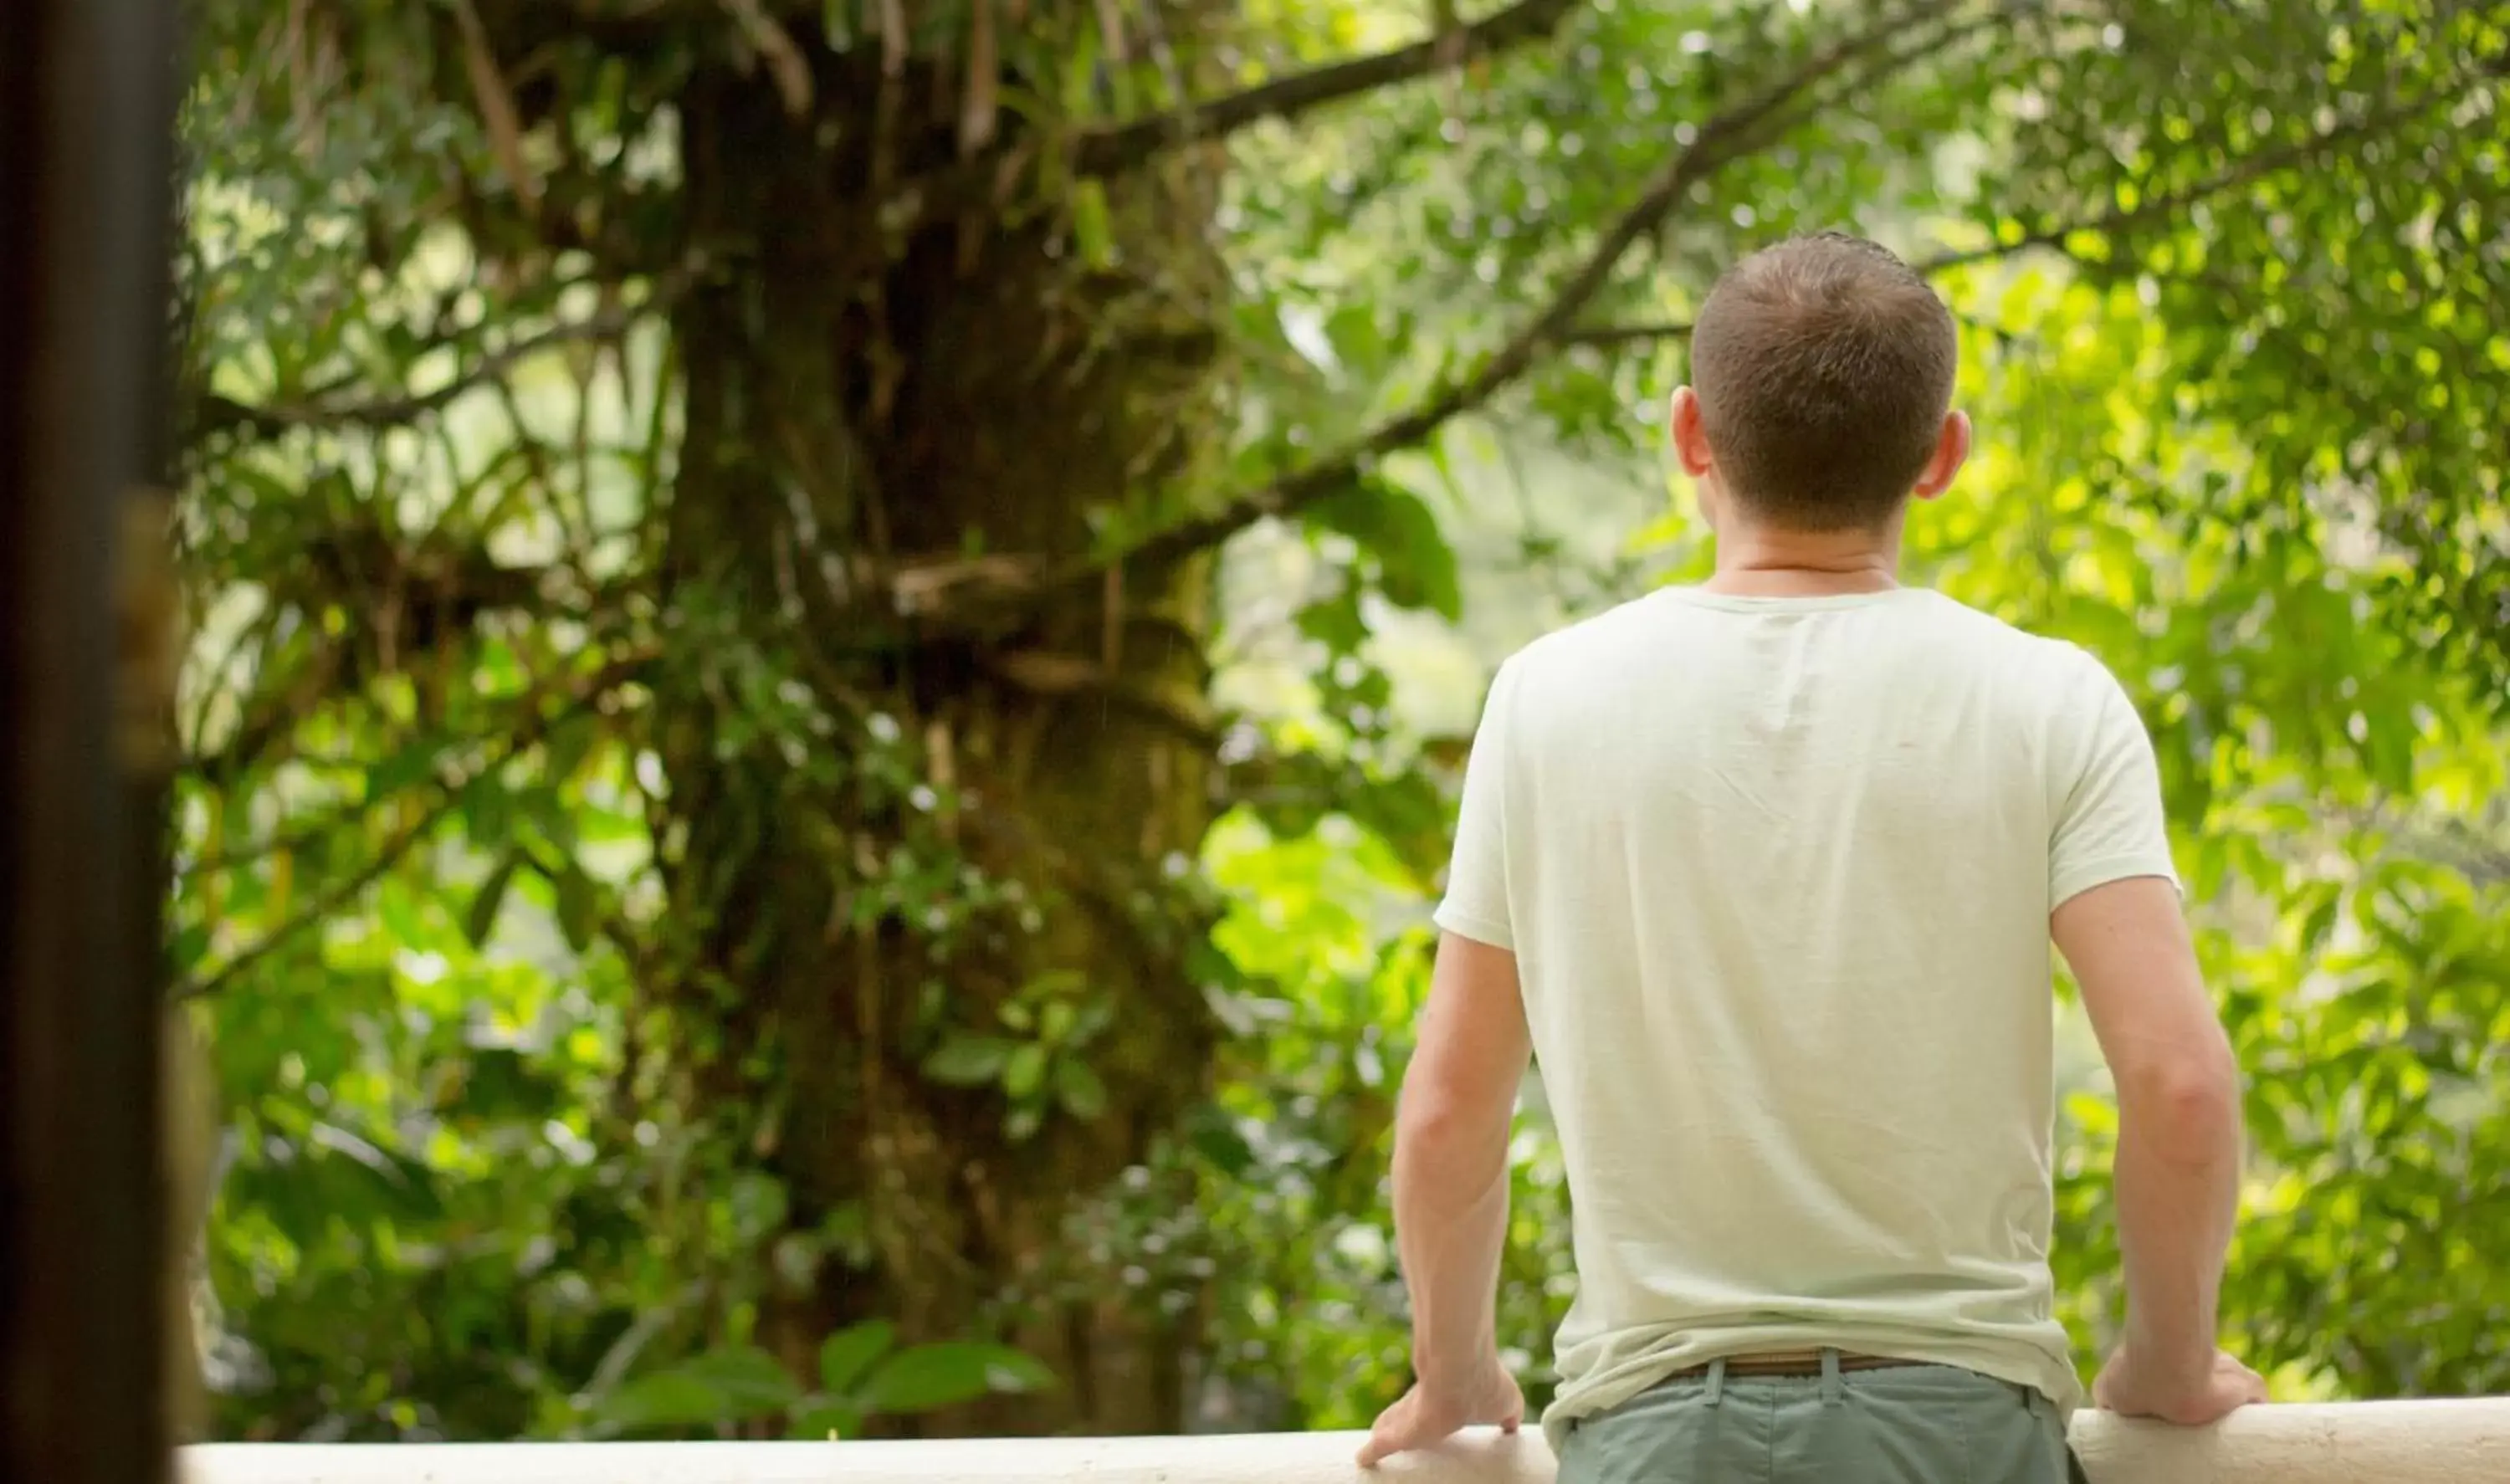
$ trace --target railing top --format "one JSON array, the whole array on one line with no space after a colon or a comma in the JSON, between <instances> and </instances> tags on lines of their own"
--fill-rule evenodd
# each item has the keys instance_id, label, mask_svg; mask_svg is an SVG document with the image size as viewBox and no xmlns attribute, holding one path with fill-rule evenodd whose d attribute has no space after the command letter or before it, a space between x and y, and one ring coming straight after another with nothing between
<instances>
[{"instance_id":1,"label":"railing top","mask_svg":"<svg viewBox=\"0 0 2510 1484\"><path fill-rule=\"evenodd\" d=\"M1532 1430L1510 1439L1477 1432L1433 1453L1398 1458L1371 1474L1354 1466L1357 1433L903 1443L485 1444L464 1445L215 1445L185 1450L182 1484L1552 1484L1554 1464ZM2073 1436L2095 1484L2501 1484L2510 1478L2510 1397L2468 1400L2270 1406L2243 1410L2218 1427L2189 1431L2087 1413L2076 1420Z\"/></svg>"}]
</instances>

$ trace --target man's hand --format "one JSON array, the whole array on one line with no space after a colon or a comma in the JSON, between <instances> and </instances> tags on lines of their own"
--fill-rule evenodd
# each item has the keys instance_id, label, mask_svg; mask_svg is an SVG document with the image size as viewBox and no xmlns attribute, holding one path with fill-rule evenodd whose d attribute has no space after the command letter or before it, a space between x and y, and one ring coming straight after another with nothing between
<instances>
[{"instance_id":1,"label":"man's hand","mask_svg":"<svg viewBox=\"0 0 2510 1484\"><path fill-rule=\"evenodd\" d=\"M2208 1367L2187 1367L2175 1377L2160 1367L2149 1365L2130 1349L2120 1349L2103 1369L2092 1389L2097 1406L2121 1416L2152 1418L2176 1425L2193 1427L2211 1425L2241 1406L2268 1400L2263 1378L2225 1351L2216 1351Z\"/></svg>"},{"instance_id":2,"label":"man's hand","mask_svg":"<svg viewBox=\"0 0 2510 1484\"><path fill-rule=\"evenodd\" d=\"M1518 1385L1493 1355L1471 1380L1455 1387L1417 1385L1379 1418L1357 1460L1362 1468L1372 1468L1393 1454L1434 1446L1467 1426L1495 1425L1513 1434L1522 1423L1524 1404Z\"/></svg>"}]
</instances>

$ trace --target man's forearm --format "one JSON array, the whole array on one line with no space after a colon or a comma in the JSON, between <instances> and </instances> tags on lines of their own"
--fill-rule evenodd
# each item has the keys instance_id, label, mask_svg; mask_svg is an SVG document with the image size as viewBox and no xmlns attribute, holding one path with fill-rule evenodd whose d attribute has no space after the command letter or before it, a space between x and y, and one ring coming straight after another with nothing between
<instances>
[{"instance_id":1,"label":"man's forearm","mask_svg":"<svg viewBox=\"0 0 2510 1484\"><path fill-rule=\"evenodd\" d=\"M2219 1292L2224 1262L2236 1218L2242 1141L2235 1076L2227 1072L2158 1089L2120 1087L2121 1124L2114 1173L2122 1262L2128 1294L2127 1344L2156 1362L2210 1365L2217 1340Z\"/></svg>"},{"instance_id":2,"label":"man's forearm","mask_svg":"<svg viewBox=\"0 0 2510 1484\"><path fill-rule=\"evenodd\" d=\"M1496 1294L1508 1212L1508 1117L1418 1116L1408 1106L1399 1123L1393 1172L1397 1246L1412 1301L1415 1369L1426 1385L1436 1386L1464 1376L1493 1355L1496 1346Z\"/></svg>"}]
</instances>

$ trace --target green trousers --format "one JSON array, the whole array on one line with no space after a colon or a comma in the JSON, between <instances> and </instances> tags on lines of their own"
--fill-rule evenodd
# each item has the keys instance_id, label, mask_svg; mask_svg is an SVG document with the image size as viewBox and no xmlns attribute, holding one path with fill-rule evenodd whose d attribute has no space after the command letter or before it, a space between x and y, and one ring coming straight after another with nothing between
<instances>
[{"instance_id":1,"label":"green trousers","mask_svg":"<svg viewBox=\"0 0 2510 1484\"><path fill-rule=\"evenodd\" d=\"M1728 1377L1722 1362L1703 1375L1671 1380L1610 1411L1577 1421L1560 1454L1558 1484L2066 1484L2080 1477L2054 1405L2035 1390L1956 1368L1924 1364L1842 1372L1832 1351L1820 1376L1799 1378Z\"/></svg>"}]
</instances>

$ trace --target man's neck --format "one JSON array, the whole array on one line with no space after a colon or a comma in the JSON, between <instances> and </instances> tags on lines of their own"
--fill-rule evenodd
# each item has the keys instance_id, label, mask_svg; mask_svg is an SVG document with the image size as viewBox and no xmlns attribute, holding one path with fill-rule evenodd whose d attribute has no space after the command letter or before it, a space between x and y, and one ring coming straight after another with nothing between
<instances>
[{"instance_id":1,"label":"man's neck","mask_svg":"<svg viewBox=\"0 0 2510 1484\"><path fill-rule=\"evenodd\" d=\"M1821 596L1885 591L1898 587L1899 545L1898 530L1812 533L1745 528L1720 531L1716 540L1716 573L1702 586L1706 591L1747 596Z\"/></svg>"}]
</instances>

